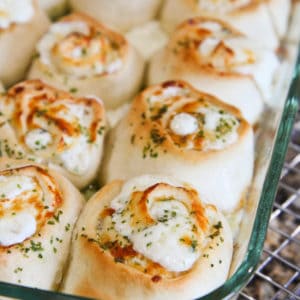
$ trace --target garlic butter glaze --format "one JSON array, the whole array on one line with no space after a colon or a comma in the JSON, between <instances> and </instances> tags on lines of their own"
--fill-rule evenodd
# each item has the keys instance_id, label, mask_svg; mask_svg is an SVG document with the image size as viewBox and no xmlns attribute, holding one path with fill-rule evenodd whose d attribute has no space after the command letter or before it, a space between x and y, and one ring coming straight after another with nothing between
<instances>
[{"instance_id":1,"label":"garlic butter glaze","mask_svg":"<svg viewBox=\"0 0 300 300\"><path fill-rule=\"evenodd\" d=\"M150 84L156 83L166 80L175 78L184 79L199 89L215 95L224 101L239 108L247 121L253 124L258 122L264 106L264 102L268 102L272 98L272 94L275 74L279 66L279 61L276 55L272 50L260 46L256 43L243 35L226 23L213 18L198 17L188 20L180 25L172 35L170 40L167 46L155 54L150 63L148 78Z\"/></svg>"},{"instance_id":2,"label":"garlic butter glaze","mask_svg":"<svg viewBox=\"0 0 300 300\"><path fill-rule=\"evenodd\" d=\"M115 32L87 16L79 13L73 13L52 24L49 30L42 38L37 45L37 50L38 56L34 61L28 75L29 78L39 78L57 87L71 92L76 95L94 95L100 97L104 102L107 108L115 108L129 100L138 89L142 78L144 64L142 59L136 51L121 34Z\"/></svg>"},{"instance_id":3,"label":"garlic butter glaze","mask_svg":"<svg viewBox=\"0 0 300 300\"><path fill-rule=\"evenodd\" d=\"M280 40L284 35L287 28L291 4L291 0L195 0L166 0L161 13L161 20L163 28L169 32L172 32L178 24L189 18L200 16L208 16L217 18L226 21L237 29L257 42L271 49L276 49L279 45Z\"/></svg>"},{"instance_id":4,"label":"garlic butter glaze","mask_svg":"<svg viewBox=\"0 0 300 300\"><path fill-rule=\"evenodd\" d=\"M116 181L106 186L89 201L78 222L73 241L72 252L72 258L63 289L65 292L98 298L117 299L192 299L207 293L221 284L227 276L232 254L232 238L230 229L224 217L214 206L205 204L200 199L196 190L189 185L168 177L149 175L144 175L125 182Z\"/></svg>"},{"instance_id":5,"label":"garlic butter glaze","mask_svg":"<svg viewBox=\"0 0 300 300\"><path fill-rule=\"evenodd\" d=\"M57 287L61 279L68 252L73 226L81 208L83 200L80 194L70 182L60 175L37 165L6 159L2 159L0 163L0 185L1 189L0 200L0 281L26 285L39 288L52 289Z\"/></svg>"},{"instance_id":6,"label":"garlic butter glaze","mask_svg":"<svg viewBox=\"0 0 300 300\"><path fill-rule=\"evenodd\" d=\"M218 100L212 96L196 90L188 84L182 81L170 81L147 88L136 97L129 112L112 131L106 145L106 153L102 170L102 179L108 182L116 178L126 179L146 173L158 173L175 176L194 185L198 190L201 198L205 201L213 204L223 211L231 212L238 208L252 178L254 155L254 142L252 128L242 117L238 110Z\"/></svg>"},{"instance_id":7,"label":"garlic butter glaze","mask_svg":"<svg viewBox=\"0 0 300 300\"><path fill-rule=\"evenodd\" d=\"M102 151L102 145L106 127L105 115L103 105L97 98L76 98L70 94L51 87L38 80L21 82L10 89L0 97L0 109L2 113L1 117L3 121L0 128L1 156L30 159L51 165L59 169L79 187L83 187L93 179L99 167Z\"/></svg>"}]
</instances>

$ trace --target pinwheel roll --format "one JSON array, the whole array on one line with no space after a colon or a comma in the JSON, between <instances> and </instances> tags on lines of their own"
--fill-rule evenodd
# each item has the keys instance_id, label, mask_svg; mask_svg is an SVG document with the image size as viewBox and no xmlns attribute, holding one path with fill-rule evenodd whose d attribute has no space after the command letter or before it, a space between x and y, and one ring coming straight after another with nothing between
<instances>
[{"instance_id":1,"label":"pinwheel roll","mask_svg":"<svg viewBox=\"0 0 300 300\"><path fill-rule=\"evenodd\" d=\"M173 34L167 46L159 51L152 59L150 63L148 78L150 84L156 83L174 78L183 79L187 81L197 88L216 96L240 109L246 120L252 124L257 123L265 102L269 102L272 97L274 75L279 65L279 61L275 53L271 50L259 46L253 41L247 38L234 29L228 24L213 18L198 17L189 20L180 25Z\"/></svg>"},{"instance_id":2,"label":"pinwheel roll","mask_svg":"<svg viewBox=\"0 0 300 300\"><path fill-rule=\"evenodd\" d=\"M99 299L182 299L193 299L209 292L222 284L227 277L232 255L232 238L231 231L223 215L212 205L203 204L195 190L191 186L170 178L146 175L125 182L115 181L107 185L90 199L80 217L74 231L70 264L64 284L64 292L87 296Z\"/></svg>"},{"instance_id":3,"label":"pinwheel roll","mask_svg":"<svg viewBox=\"0 0 300 300\"><path fill-rule=\"evenodd\" d=\"M75 11L84 12L93 17L99 21L104 23L118 31L125 32L133 28L153 19L156 15L161 2L161 0L131 0L127 1L119 0L113 0L109 1L105 0L71 0L70 3L71 6Z\"/></svg>"},{"instance_id":4,"label":"pinwheel roll","mask_svg":"<svg viewBox=\"0 0 300 300\"><path fill-rule=\"evenodd\" d=\"M0 6L0 79L6 87L20 80L25 76L25 72L31 61L36 43L40 37L47 29L49 25L49 21L47 17L39 7L35 0L11 0L9 1L1 1Z\"/></svg>"},{"instance_id":5,"label":"pinwheel roll","mask_svg":"<svg viewBox=\"0 0 300 300\"><path fill-rule=\"evenodd\" d=\"M61 175L36 165L17 162L3 158L0 162L0 185L1 189L0 200L0 281L7 282L45 289L56 289L61 280L64 268L68 256L72 229L83 204L83 200L77 189L65 178Z\"/></svg>"},{"instance_id":6,"label":"pinwheel roll","mask_svg":"<svg viewBox=\"0 0 300 300\"><path fill-rule=\"evenodd\" d=\"M150 87L137 96L128 114L113 130L107 145L103 177L108 182L114 179L126 179L146 173L154 174L158 173L177 177L194 185L198 190L202 200L215 205L224 212L232 212L240 207L242 198L251 181L253 169L254 151L253 131L251 127L242 117L239 111L209 95L196 90L186 83L179 81L171 81Z\"/></svg>"},{"instance_id":7,"label":"pinwheel roll","mask_svg":"<svg viewBox=\"0 0 300 300\"><path fill-rule=\"evenodd\" d=\"M0 118L0 144L1 156L19 158L26 158L48 164L60 171L74 183L77 187L81 188L88 184L95 177L101 161L103 138L106 128L105 114L102 102L95 98L76 98L67 93L51 87L38 80L32 80L23 82L14 86L0 98L0 109L2 113Z\"/></svg>"},{"instance_id":8,"label":"pinwheel roll","mask_svg":"<svg viewBox=\"0 0 300 300\"><path fill-rule=\"evenodd\" d=\"M240 0L236 1L226 0L196 0L166 0L161 16L162 26L169 32L173 31L177 25L186 19L196 16L212 16L226 21L237 28L243 33L266 46L274 49L278 47L280 39L286 31L290 9L291 0Z\"/></svg>"},{"instance_id":9,"label":"pinwheel roll","mask_svg":"<svg viewBox=\"0 0 300 300\"><path fill-rule=\"evenodd\" d=\"M48 32L40 41L37 46L39 57L35 59L29 73L28 77L33 79L39 78L59 88L73 92L74 94L83 96L90 95L95 95L103 99L106 107L110 109L116 108L130 99L137 91L140 85L142 78L144 65L143 60L134 48L125 40L123 36L110 30L87 16L80 14L73 14L63 18L59 21L53 24Z\"/></svg>"},{"instance_id":10,"label":"pinwheel roll","mask_svg":"<svg viewBox=\"0 0 300 300\"><path fill-rule=\"evenodd\" d=\"M67 8L67 0L39 0L39 3L41 7L42 7L51 18L56 18L62 15L66 12Z\"/></svg>"}]
</instances>

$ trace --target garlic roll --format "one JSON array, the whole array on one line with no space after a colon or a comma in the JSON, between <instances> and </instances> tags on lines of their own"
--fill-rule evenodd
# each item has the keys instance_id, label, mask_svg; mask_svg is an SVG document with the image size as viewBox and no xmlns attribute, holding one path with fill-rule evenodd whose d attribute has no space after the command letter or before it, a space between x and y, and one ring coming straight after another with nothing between
<instances>
[{"instance_id":1,"label":"garlic roll","mask_svg":"<svg viewBox=\"0 0 300 300\"><path fill-rule=\"evenodd\" d=\"M174 78L186 80L196 88L216 96L226 102L239 108L246 120L252 124L257 123L264 107L264 102L269 102L272 97L275 73L279 66L279 61L274 51L257 45L254 41L247 38L225 22L213 18L197 17L182 23L172 35L167 46L156 53L150 62L148 77L148 84L158 83L165 80L171 80Z\"/></svg>"},{"instance_id":2,"label":"garlic roll","mask_svg":"<svg viewBox=\"0 0 300 300\"><path fill-rule=\"evenodd\" d=\"M46 15L39 7L35 0L13 0L7 1L1 0L0 5L0 79L5 86L7 87L17 82L23 78L32 58L37 41L49 26L49 21Z\"/></svg>"},{"instance_id":3,"label":"garlic roll","mask_svg":"<svg viewBox=\"0 0 300 300\"><path fill-rule=\"evenodd\" d=\"M39 42L37 46L38 56L34 61L27 77L33 79L38 78L58 88L66 90L80 96L93 95L100 97L104 102L107 109L114 109L128 101L136 93L140 86L143 74L144 66L144 61L138 53L126 40L123 36L109 29L87 16L77 13L64 17L52 25L49 30Z\"/></svg>"},{"instance_id":4,"label":"garlic roll","mask_svg":"<svg viewBox=\"0 0 300 300\"><path fill-rule=\"evenodd\" d=\"M1 189L0 202L0 281L24 285L36 288L49 289L56 289L61 281L68 255L73 227L81 209L83 202L82 197L76 188L65 178L60 174L31 163L19 162L7 159L0 159L0 185Z\"/></svg>"},{"instance_id":5,"label":"garlic roll","mask_svg":"<svg viewBox=\"0 0 300 300\"><path fill-rule=\"evenodd\" d=\"M39 3L43 10L52 18L56 18L63 15L65 13L66 13L68 6L68 1L66 0L39 0Z\"/></svg>"},{"instance_id":6,"label":"garlic roll","mask_svg":"<svg viewBox=\"0 0 300 300\"><path fill-rule=\"evenodd\" d=\"M186 19L197 16L209 16L218 18L223 20L234 26L243 33L251 38L264 45L273 49L277 48L287 29L288 21L290 12L291 0L239 0L235 1L227 0L176 0L166 0L161 15L162 26L169 32L173 31L177 25Z\"/></svg>"},{"instance_id":7,"label":"garlic roll","mask_svg":"<svg viewBox=\"0 0 300 300\"><path fill-rule=\"evenodd\" d=\"M125 32L135 27L137 27L153 19L156 15L161 3L161 0L131 0L127 1L119 0L70 0L70 5L74 11L83 12L93 17L99 21L104 23L118 31Z\"/></svg>"},{"instance_id":8,"label":"garlic roll","mask_svg":"<svg viewBox=\"0 0 300 300\"><path fill-rule=\"evenodd\" d=\"M214 206L203 203L196 190L189 185L168 177L149 175L144 175L125 182L121 181L114 181L103 188L91 198L85 207L78 221L73 237L70 263L63 286L63 291L68 293L102 299L193 299L208 293L222 284L227 278L232 255L232 234L225 218Z\"/></svg>"},{"instance_id":9,"label":"garlic roll","mask_svg":"<svg viewBox=\"0 0 300 300\"><path fill-rule=\"evenodd\" d=\"M60 171L74 183L77 187L81 188L85 186L95 178L101 161L103 140L106 129L106 119L102 102L95 98L77 98L67 93L49 86L38 80L28 80L15 85L0 97L0 109L2 113L0 119L0 144L1 156L20 159L24 158L46 164Z\"/></svg>"},{"instance_id":10,"label":"garlic roll","mask_svg":"<svg viewBox=\"0 0 300 300\"><path fill-rule=\"evenodd\" d=\"M172 175L192 184L198 189L201 200L213 204L224 212L232 212L240 207L246 191L251 182L254 158L254 141L252 128L243 118L238 110L218 100L212 96L196 90L187 83L180 81L170 81L157 85L151 86L139 94L135 99L129 112L112 131L107 143L106 153L102 170L102 180L109 182L114 179L126 179L146 173Z\"/></svg>"}]
</instances>

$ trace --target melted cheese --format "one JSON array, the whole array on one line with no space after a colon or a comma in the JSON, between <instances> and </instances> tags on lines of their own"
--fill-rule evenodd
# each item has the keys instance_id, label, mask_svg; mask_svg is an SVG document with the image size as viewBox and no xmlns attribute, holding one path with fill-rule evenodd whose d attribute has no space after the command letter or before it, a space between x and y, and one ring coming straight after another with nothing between
<instances>
[{"instance_id":1,"label":"melted cheese","mask_svg":"<svg viewBox=\"0 0 300 300\"><path fill-rule=\"evenodd\" d=\"M126 197L120 197L113 200L110 206L116 211L112 216L112 220L115 228L120 235L128 237L132 244L134 250L151 260L159 264L169 271L174 272L180 272L189 270L201 254L201 248L198 244L200 239L199 234L195 231L196 221L192 215L188 203L188 199L182 199L182 195L175 186L167 185L167 187L164 185L154 188L154 194L148 194L147 209L149 215L153 221L149 226L141 225L139 220L136 224L132 222L133 214L129 207L131 201ZM141 190L141 187L136 187L135 191Z\"/></svg>"},{"instance_id":2,"label":"melted cheese","mask_svg":"<svg viewBox=\"0 0 300 300\"><path fill-rule=\"evenodd\" d=\"M3 198L11 200L20 195L24 192L33 190L35 186L35 185L31 178L26 176L18 176L20 175L15 176L11 176L9 177L0 175L0 191L1 195L0 200L1 202L1 198Z\"/></svg>"},{"instance_id":3,"label":"melted cheese","mask_svg":"<svg viewBox=\"0 0 300 300\"><path fill-rule=\"evenodd\" d=\"M0 3L0 29L2 28L6 29L7 28L11 25L15 23L25 23L29 21L32 17L34 13L34 10L33 5L31 0L1 0Z\"/></svg>"},{"instance_id":4,"label":"melted cheese","mask_svg":"<svg viewBox=\"0 0 300 300\"><path fill-rule=\"evenodd\" d=\"M185 113L180 113L176 115L175 115L171 121L170 126L171 129L175 134L184 136L185 135L191 134L197 132L198 128L198 123L196 118L189 114Z\"/></svg>"},{"instance_id":5,"label":"melted cheese","mask_svg":"<svg viewBox=\"0 0 300 300\"><path fill-rule=\"evenodd\" d=\"M198 0L198 7L202 10L211 12L224 13L228 13L234 10L244 6L250 3L252 1L250 0Z\"/></svg>"},{"instance_id":6,"label":"melted cheese","mask_svg":"<svg viewBox=\"0 0 300 300\"><path fill-rule=\"evenodd\" d=\"M48 32L40 41L37 46L37 51L39 52L41 61L45 64L69 76L82 77L86 77L105 74L106 73L110 74L120 70L123 65L123 62L120 55L119 48L114 46L112 41L104 33L100 34L95 33L91 29L88 24L83 21L77 21L63 22L64 21L53 24Z\"/></svg>"},{"instance_id":7,"label":"melted cheese","mask_svg":"<svg viewBox=\"0 0 300 300\"><path fill-rule=\"evenodd\" d=\"M16 214L16 215L5 216L0 219L0 245L3 246L11 246L11 245L23 242L25 239L33 235L36 231L37 224L35 218L31 213L25 211Z\"/></svg>"},{"instance_id":8,"label":"melted cheese","mask_svg":"<svg viewBox=\"0 0 300 300\"><path fill-rule=\"evenodd\" d=\"M204 134L206 137L203 147L203 151L212 150L221 150L236 142L238 139L238 129L239 123L235 117L222 111L216 109L212 107L207 108L201 108L200 112L204 114L205 119L203 127L204 129Z\"/></svg>"},{"instance_id":9,"label":"melted cheese","mask_svg":"<svg viewBox=\"0 0 300 300\"><path fill-rule=\"evenodd\" d=\"M41 150L48 146L52 141L52 137L50 133L48 131L41 129L34 129L26 133L25 141L26 145L32 150L36 151Z\"/></svg>"}]
</instances>

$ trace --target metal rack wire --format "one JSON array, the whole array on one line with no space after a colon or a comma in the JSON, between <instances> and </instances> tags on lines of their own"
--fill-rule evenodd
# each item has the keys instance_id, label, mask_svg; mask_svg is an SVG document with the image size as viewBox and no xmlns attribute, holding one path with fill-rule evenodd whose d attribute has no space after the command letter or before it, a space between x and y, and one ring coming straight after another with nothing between
<instances>
[{"instance_id":1,"label":"metal rack wire","mask_svg":"<svg viewBox=\"0 0 300 300\"><path fill-rule=\"evenodd\" d=\"M253 278L238 296L238 300L251 299L268 299L276 300L287 299L291 300L300 299L300 111L298 111L293 131L279 185L273 208L266 239L261 259L256 272Z\"/></svg>"}]
</instances>

